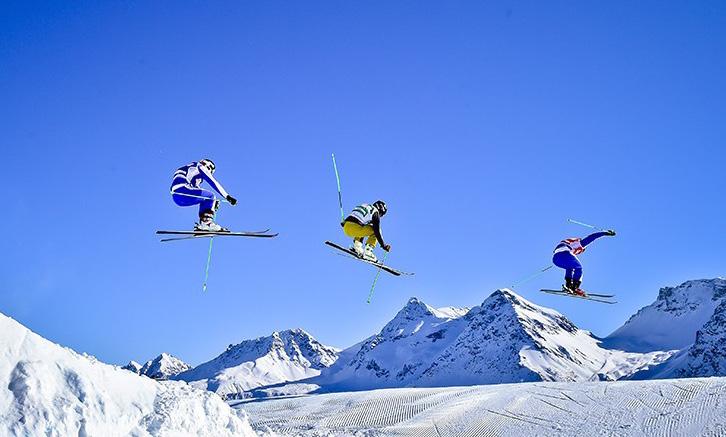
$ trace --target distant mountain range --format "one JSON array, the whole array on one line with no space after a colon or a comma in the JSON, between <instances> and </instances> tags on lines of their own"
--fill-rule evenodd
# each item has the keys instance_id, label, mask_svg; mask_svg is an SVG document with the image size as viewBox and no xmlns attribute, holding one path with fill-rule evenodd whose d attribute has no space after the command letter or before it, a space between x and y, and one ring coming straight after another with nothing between
<instances>
[{"instance_id":1,"label":"distant mountain range","mask_svg":"<svg viewBox=\"0 0 726 437\"><path fill-rule=\"evenodd\" d=\"M289 330L230 346L216 358L189 370L175 372L185 364L162 365L171 359L157 359L141 367L137 373L187 381L193 386L213 391L225 398L235 398L394 387L427 387L536 381L584 381L726 375L726 279L687 281L676 287L663 287L654 303L640 310L608 337L601 339L578 327L557 311L536 305L508 289L497 290L479 305L472 308L433 308L414 297L376 334L342 351L323 345L302 329Z\"/></svg>"},{"instance_id":2,"label":"distant mountain range","mask_svg":"<svg viewBox=\"0 0 726 437\"><path fill-rule=\"evenodd\" d=\"M323 391L356 390L389 387L422 387L485 384L531 381L568 381L613 380L628 376L642 368L663 362L672 352L658 351L644 354L610 350L600 347L600 341L588 332L580 329L558 312L533 304L510 290L502 289L494 292L482 304L467 311L453 314L437 310L414 298L377 334L360 344L341 352L341 358L318 378L311 380L322 387Z\"/></svg>"},{"instance_id":3,"label":"distant mountain range","mask_svg":"<svg viewBox=\"0 0 726 437\"><path fill-rule=\"evenodd\" d=\"M215 358L194 368L175 375L173 379L187 381L193 386L213 391L225 398L241 397L244 393L259 387L314 377L318 375L338 359L338 350L320 343L302 329L293 329L273 333L269 336L244 341L235 345L231 345L221 354Z\"/></svg>"},{"instance_id":4,"label":"distant mountain range","mask_svg":"<svg viewBox=\"0 0 726 437\"><path fill-rule=\"evenodd\" d=\"M123 369L129 370L137 374L149 377L158 380L166 380L180 373L193 368L181 360L167 353L163 353L154 359L149 361L142 365L134 361L130 361Z\"/></svg>"}]
</instances>

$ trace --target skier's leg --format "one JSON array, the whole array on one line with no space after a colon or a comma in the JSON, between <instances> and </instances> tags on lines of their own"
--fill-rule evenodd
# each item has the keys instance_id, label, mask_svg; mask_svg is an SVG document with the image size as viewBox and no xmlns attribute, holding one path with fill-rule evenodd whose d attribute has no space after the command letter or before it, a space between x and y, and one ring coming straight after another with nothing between
<instances>
[{"instance_id":1,"label":"skier's leg","mask_svg":"<svg viewBox=\"0 0 726 437\"><path fill-rule=\"evenodd\" d=\"M372 247L370 248L375 248L378 242L372 227L370 227L370 231L371 233L368 237L366 243L366 245Z\"/></svg>"},{"instance_id":2,"label":"skier's leg","mask_svg":"<svg viewBox=\"0 0 726 437\"><path fill-rule=\"evenodd\" d=\"M172 192L172 198L175 203L179 206L189 206L198 205L204 200L200 194L201 189L194 189L187 187L180 187Z\"/></svg>"},{"instance_id":3,"label":"skier's leg","mask_svg":"<svg viewBox=\"0 0 726 437\"><path fill-rule=\"evenodd\" d=\"M346 236L353 238L355 240L362 241L365 236L363 231L363 227L353 222L346 221L343 226L343 230Z\"/></svg>"},{"instance_id":4,"label":"skier's leg","mask_svg":"<svg viewBox=\"0 0 726 437\"><path fill-rule=\"evenodd\" d=\"M554 253L553 262L556 266L565 270L565 288L572 290L577 290L579 287L580 279L582 276L582 267L577 257L568 251Z\"/></svg>"},{"instance_id":5,"label":"skier's leg","mask_svg":"<svg viewBox=\"0 0 726 437\"><path fill-rule=\"evenodd\" d=\"M228 232L229 230L214 222L215 215L219 205L219 201L215 199L215 195L210 191L202 189L199 189L200 195L203 199L199 205L199 222L195 229L202 231Z\"/></svg>"},{"instance_id":6,"label":"skier's leg","mask_svg":"<svg viewBox=\"0 0 726 437\"><path fill-rule=\"evenodd\" d=\"M201 197L199 205L199 213L200 217L205 213L211 213L213 217L216 211L215 208L215 198L214 194L210 191L199 188L197 191L198 192L197 196Z\"/></svg>"},{"instance_id":7,"label":"skier's leg","mask_svg":"<svg viewBox=\"0 0 726 437\"><path fill-rule=\"evenodd\" d=\"M372 250L376 243L375 233L372 226L362 226L353 222L344 222L344 233L354 239L352 248L360 258L366 256L368 252ZM366 237L368 237L367 246L364 250L362 241Z\"/></svg>"},{"instance_id":8,"label":"skier's leg","mask_svg":"<svg viewBox=\"0 0 726 437\"><path fill-rule=\"evenodd\" d=\"M576 291L580 291L581 283L582 285L583 270L581 265L578 266L573 269L574 271L572 281L572 289ZM579 261L578 259L578 263L579 265Z\"/></svg>"},{"instance_id":9,"label":"skier's leg","mask_svg":"<svg viewBox=\"0 0 726 437\"><path fill-rule=\"evenodd\" d=\"M570 269L571 271L570 261L569 257L572 256L569 252L558 252L553 255L552 261L554 265L560 268L565 270L566 276L567 277L571 278L571 274Z\"/></svg>"},{"instance_id":10,"label":"skier's leg","mask_svg":"<svg viewBox=\"0 0 726 437\"><path fill-rule=\"evenodd\" d=\"M358 256L362 258L364 254L363 241L365 236L363 231L363 227L353 222L348 222L346 221L343 226L343 230L346 236L353 238L353 242L351 248L356 254Z\"/></svg>"},{"instance_id":11,"label":"skier's leg","mask_svg":"<svg viewBox=\"0 0 726 437\"><path fill-rule=\"evenodd\" d=\"M175 203L180 206L186 206L199 205L199 211L200 217L203 212L215 212L215 195L210 191L199 188L183 187L179 187L172 193L172 197Z\"/></svg>"},{"instance_id":12,"label":"skier's leg","mask_svg":"<svg viewBox=\"0 0 726 437\"><path fill-rule=\"evenodd\" d=\"M583 269L581 264L575 255L571 255L572 259L570 260L572 271L571 286L568 287L572 292L583 297L586 293L580 289L582 281L581 281L583 274Z\"/></svg>"},{"instance_id":13,"label":"skier's leg","mask_svg":"<svg viewBox=\"0 0 726 437\"><path fill-rule=\"evenodd\" d=\"M219 204L213 192L199 188L184 186L173 191L172 196L175 203L180 206L186 206L199 205L199 223L195 224L195 229L201 231L212 231L216 232L228 230L214 223L214 216Z\"/></svg>"},{"instance_id":14,"label":"skier's leg","mask_svg":"<svg viewBox=\"0 0 726 437\"><path fill-rule=\"evenodd\" d=\"M375 231L372 225L366 225L363 229L367 238L363 257L369 261L378 262L377 258L374 252L374 248L375 248L378 241L375 235Z\"/></svg>"}]
</instances>

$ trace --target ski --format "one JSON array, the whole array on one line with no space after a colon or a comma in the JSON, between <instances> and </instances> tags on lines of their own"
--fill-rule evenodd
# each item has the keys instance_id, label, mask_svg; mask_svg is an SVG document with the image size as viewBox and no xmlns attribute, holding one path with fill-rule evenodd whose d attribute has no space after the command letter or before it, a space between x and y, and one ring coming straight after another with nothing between
<instances>
[{"instance_id":1,"label":"ski","mask_svg":"<svg viewBox=\"0 0 726 437\"><path fill-rule=\"evenodd\" d=\"M615 297L615 295L603 294L599 294L591 293L587 292L586 294L589 296L599 297L604 298L611 298Z\"/></svg>"},{"instance_id":2,"label":"ski","mask_svg":"<svg viewBox=\"0 0 726 437\"><path fill-rule=\"evenodd\" d=\"M618 302L607 299L615 296L607 295L599 295L587 293L586 296L581 296L571 293L560 290L544 289L540 289L541 292L557 295L588 300L601 303L610 304L614 304Z\"/></svg>"},{"instance_id":3,"label":"ski","mask_svg":"<svg viewBox=\"0 0 726 437\"><path fill-rule=\"evenodd\" d=\"M192 235L196 236L213 234L211 235L248 235L252 234L257 235L262 234L266 234L271 230L269 229L258 231L243 231L239 232L223 231L209 231L185 230L181 231L171 230L160 230L156 231L156 234L165 235Z\"/></svg>"},{"instance_id":4,"label":"ski","mask_svg":"<svg viewBox=\"0 0 726 437\"><path fill-rule=\"evenodd\" d=\"M379 268L387 272L396 276L407 275L412 275L415 273L410 273L401 271L388 266L379 262L375 262L364 259L359 257L352 251L335 243L329 241L325 241L325 244L343 252L347 254L352 258L369 264Z\"/></svg>"},{"instance_id":5,"label":"ski","mask_svg":"<svg viewBox=\"0 0 726 437\"><path fill-rule=\"evenodd\" d=\"M591 296L603 298L611 298L615 297L615 295L609 294L599 294L587 292L586 293L587 296ZM563 293L567 293L567 292L561 289L559 290L543 289L540 291L549 291Z\"/></svg>"},{"instance_id":6,"label":"ski","mask_svg":"<svg viewBox=\"0 0 726 437\"><path fill-rule=\"evenodd\" d=\"M156 231L156 235L172 235L178 237L166 238L159 240L162 242L175 241L188 239L203 238L222 236L254 237L265 238L269 238L276 237L279 233L269 234L269 229L262 231L236 232L222 232L200 231L178 231L162 230Z\"/></svg>"}]
</instances>

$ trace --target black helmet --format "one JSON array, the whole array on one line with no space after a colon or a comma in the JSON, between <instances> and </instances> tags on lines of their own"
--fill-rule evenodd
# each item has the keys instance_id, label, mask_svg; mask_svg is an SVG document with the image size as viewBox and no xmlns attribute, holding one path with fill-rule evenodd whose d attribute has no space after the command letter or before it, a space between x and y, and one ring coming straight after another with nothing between
<instances>
[{"instance_id":1,"label":"black helmet","mask_svg":"<svg viewBox=\"0 0 726 437\"><path fill-rule=\"evenodd\" d=\"M379 212L380 216L381 216L385 215L387 211L387 207L384 201L380 200L377 200L377 201L373 203L373 205Z\"/></svg>"},{"instance_id":2,"label":"black helmet","mask_svg":"<svg viewBox=\"0 0 726 437\"><path fill-rule=\"evenodd\" d=\"M207 158L206 158L199 161L199 164L206 166L213 174L214 170L215 172L216 166L212 160Z\"/></svg>"}]
</instances>

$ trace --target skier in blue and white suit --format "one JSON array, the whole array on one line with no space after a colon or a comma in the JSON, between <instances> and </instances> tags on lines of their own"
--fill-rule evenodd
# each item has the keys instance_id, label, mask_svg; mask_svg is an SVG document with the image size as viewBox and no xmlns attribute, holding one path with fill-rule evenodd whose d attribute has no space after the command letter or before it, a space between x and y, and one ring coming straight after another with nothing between
<instances>
[{"instance_id":1,"label":"skier in blue and white suit","mask_svg":"<svg viewBox=\"0 0 726 437\"><path fill-rule=\"evenodd\" d=\"M587 294L580 288L582 281L583 271L582 266L577 256L585 251L586 247L598 238L605 236L614 236L617 234L612 229L591 234L584 238L568 238L561 241L555 248L553 258L553 262L556 266L565 270L565 285L563 285L563 291L583 296Z\"/></svg>"},{"instance_id":2,"label":"skier in blue and white suit","mask_svg":"<svg viewBox=\"0 0 726 437\"><path fill-rule=\"evenodd\" d=\"M214 222L214 216L219 205L219 200L215 199L214 193L201 187L202 182L206 181L216 191L232 205L236 204L237 200L226 192L225 188L212 176L217 166L209 159L203 159L198 162L193 162L177 169L174 175L171 186L172 199L178 206L188 206L199 205L199 222L195 224L194 230L205 231L226 232L227 230Z\"/></svg>"}]
</instances>

